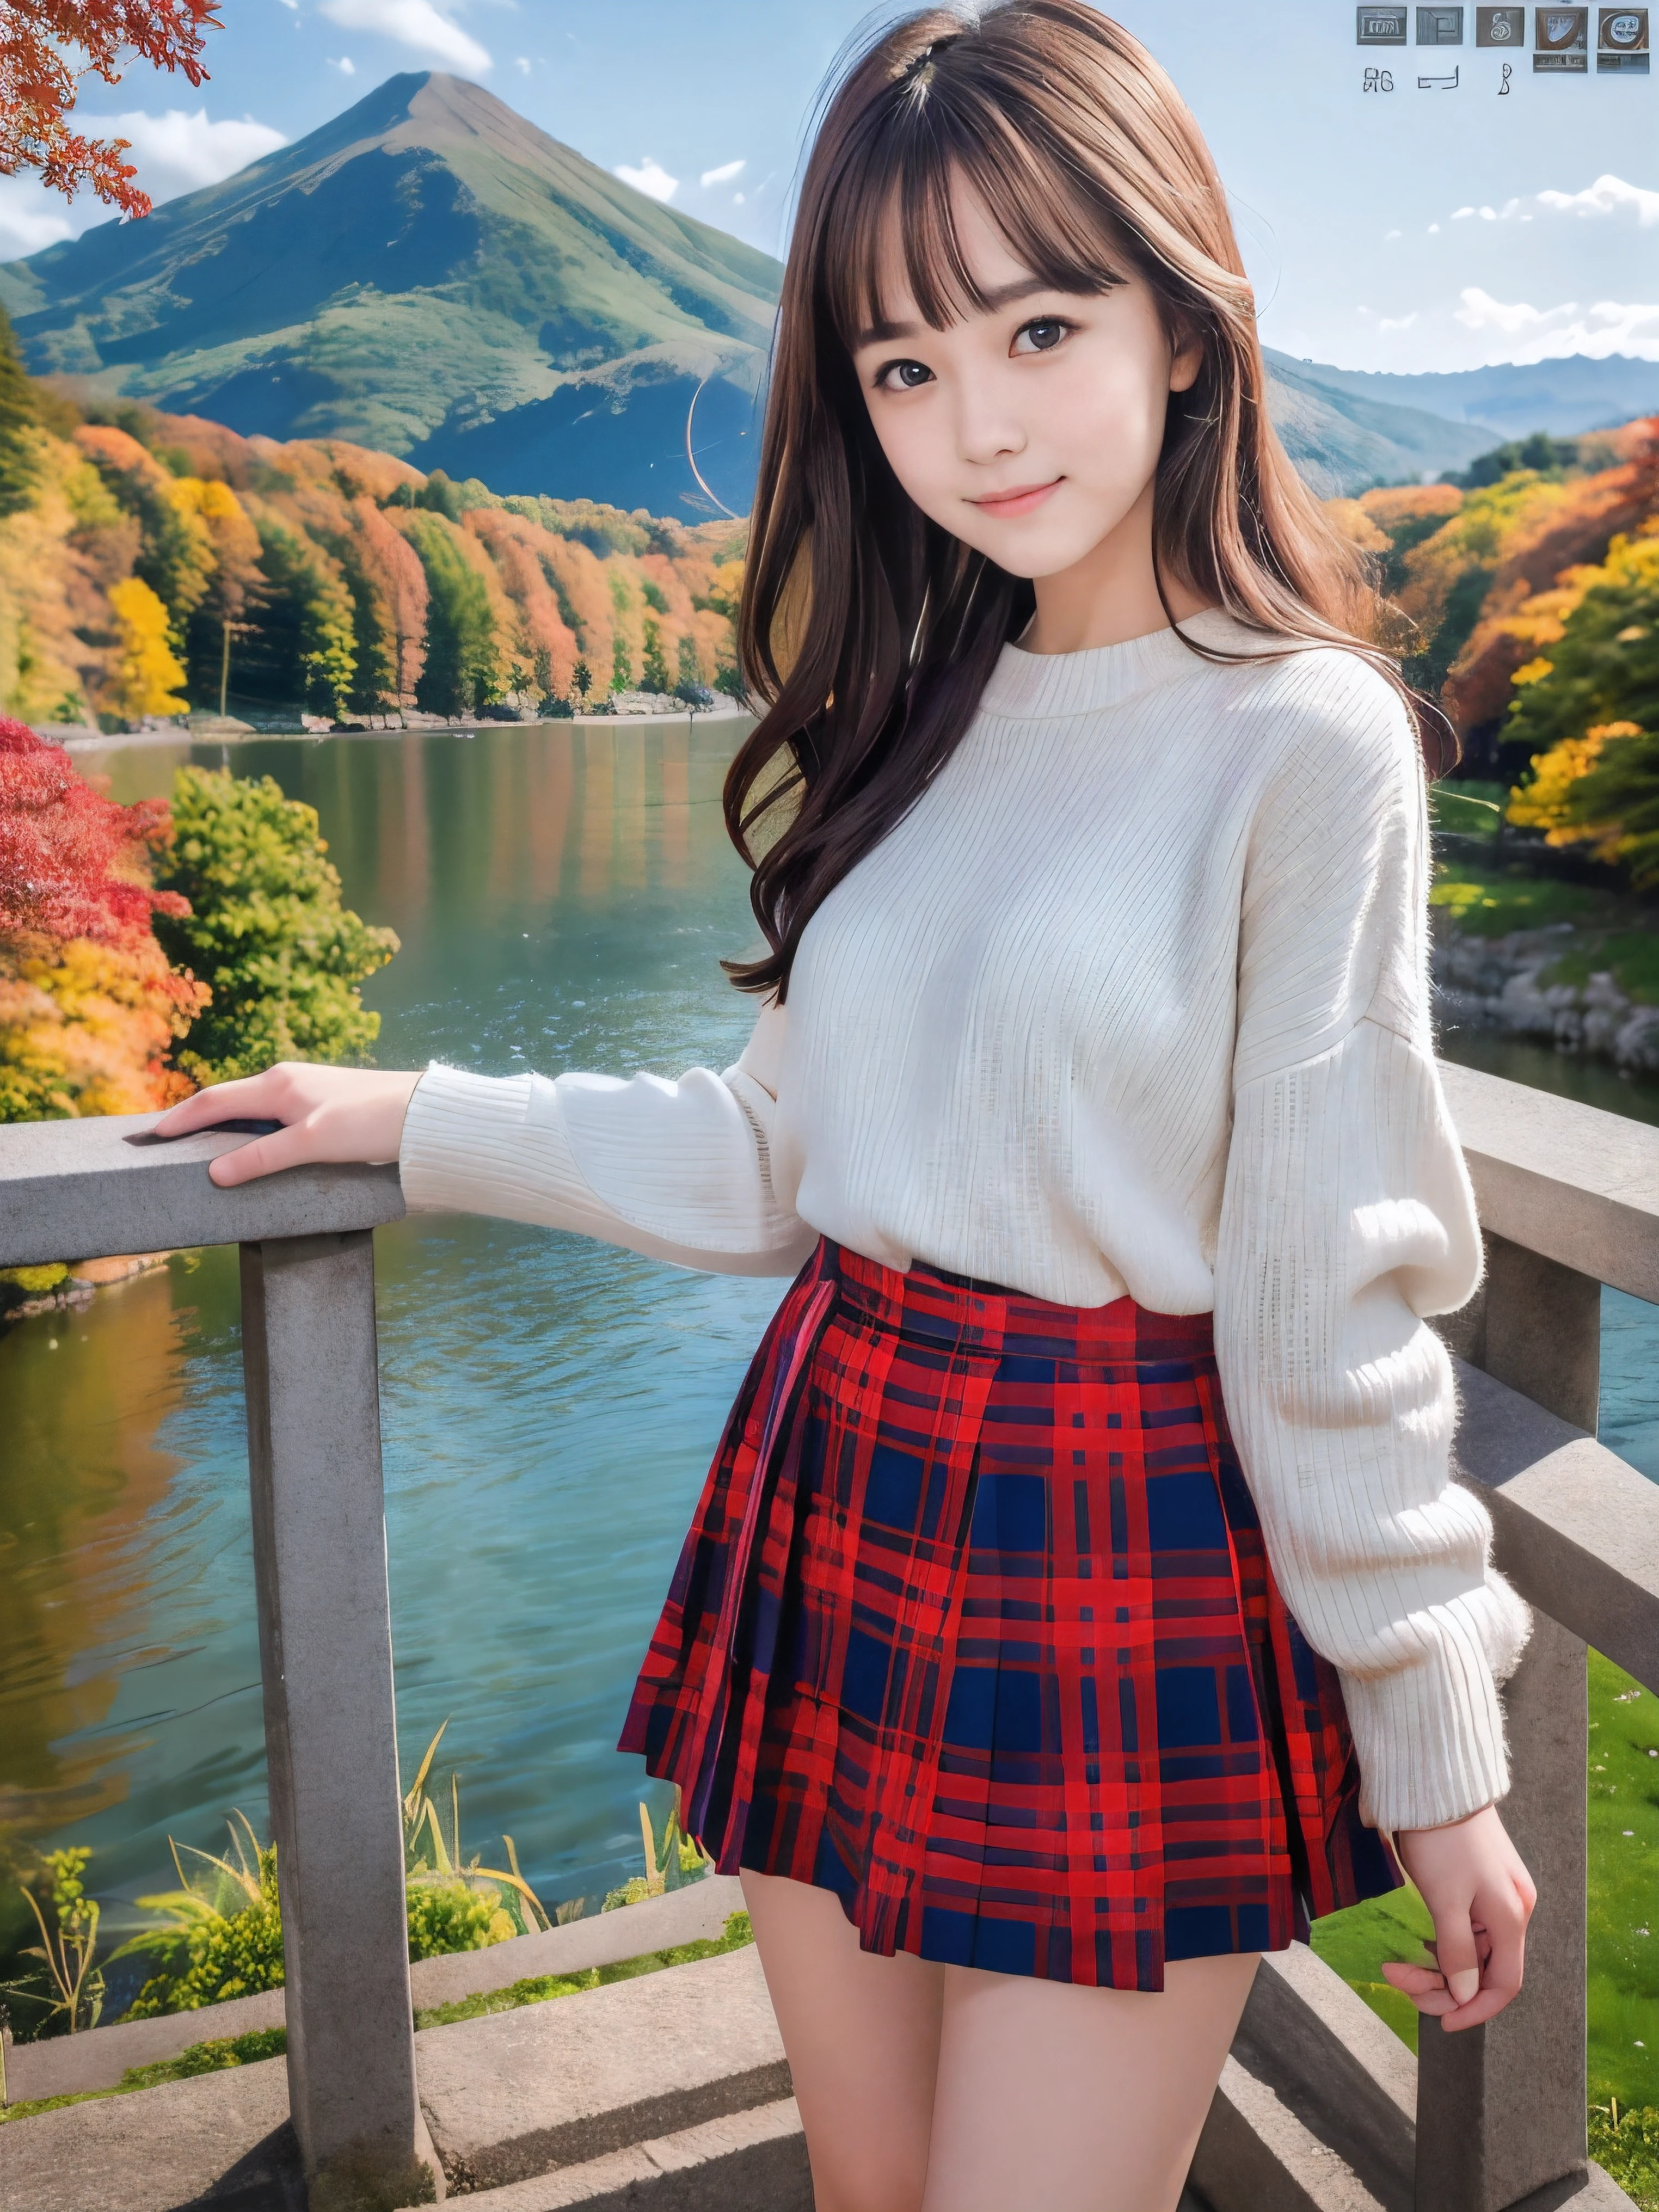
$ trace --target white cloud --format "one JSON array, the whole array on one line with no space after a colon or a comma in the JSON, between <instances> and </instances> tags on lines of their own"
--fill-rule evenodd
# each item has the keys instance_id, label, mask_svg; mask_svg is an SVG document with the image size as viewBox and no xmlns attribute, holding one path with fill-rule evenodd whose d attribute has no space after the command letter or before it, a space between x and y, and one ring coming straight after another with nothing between
<instances>
[{"instance_id":1,"label":"white cloud","mask_svg":"<svg viewBox=\"0 0 1659 2212\"><path fill-rule=\"evenodd\" d=\"M1583 307L1574 301L1542 311L1526 302L1502 302L1479 287L1463 289L1455 319L1471 331L1498 337L1509 343L1500 358L1522 363L1583 354L1597 359L1620 353L1659 362L1659 305L1601 301Z\"/></svg>"},{"instance_id":2,"label":"white cloud","mask_svg":"<svg viewBox=\"0 0 1659 2212\"><path fill-rule=\"evenodd\" d=\"M1385 234L1383 242L1387 243L1401 239L1403 233L1398 228L1395 228Z\"/></svg>"},{"instance_id":3,"label":"white cloud","mask_svg":"<svg viewBox=\"0 0 1659 2212\"><path fill-rule=\"evenodd\" d=\"M10 260L28 256L77 233L82 226L70 216L66 202L58 194L48 191L33 175L0 179L0 260Z\"/></svg>"},{"instance_id":4,"label":"white cloud","mask_svg":"<svg viewBox=\"0 0 1659 2212\"><path fill-rule=\"evenodd\" d=\"M527 57L520 56L515 58L513 65L519 72L526 76L531 73L532 64Z\"/></svg>"},{"instance_id":5,"label":"white cloud","mask_svg":"<svg viewBox=\"0 0 1659 2212\"><path fill-rule=\"evenodd\" d=\"M355 65L349 56L343 56L337 59L330 57L328 65L338 70L342 75L349 77L356 74Z\"/></svg>"},{"instance_id":6,"label":"white cloud","mask_svg":"<svg viewBox=\"0 0 1659 2212\"><path fill-rule=\"evenodd\" d=\"M678 187L679 180L670 175L653 156L646 155L638 169L618 164L613 171L623 181L647 196L662 203L669 202Z\"/></svg>"},{"instance_id":7,"label":"white cloud","mask_svg":"<svg viewBox=\"0 0 1659 2212\"><path fill-rule=\"evenodd\" d=\"M140 112L85 118L88 127L97 134L129 140L139 186L157 202L217 182L286 143L283 134L248 117L212 121L204 107L191 114L173 108L159 116Z\"/></svg>"},{"instance_id":8,"label":"white cloud","mask_svg":"<svg viewBox=\"0 0 1659 2212\"><path fill-rule=\"evenodd\" d=\"M737 178L745 166L745 160L739 158L702 173L700 182L704 190Z\"/></svg>"},{"instance_id":9,"label":"white cloud","mask_svg":"<svg viewBox=\"0 0 1659 2212\"><path fill-rule=\"evenodd\" d=\"M477 73L487 72L493 65L489 52L428 0L322 0L321 13L343 28L375 33L457 69Z\"/></svg>"},{"instance_id":10,"label":"white cloud","mask_svg":"<svg viewBox=\"0 0 1659 2212\"><path fill-rule=\"evenodd\" d=\"M1635 186L1611 174L1604 174L1585 189L1573 195L1547 190L1535 195L1538 205L1581 218L1595 218L1633 213L1639 226L1645 228L1659 225L1659 191Z\"/></svg>"}]
</instances>

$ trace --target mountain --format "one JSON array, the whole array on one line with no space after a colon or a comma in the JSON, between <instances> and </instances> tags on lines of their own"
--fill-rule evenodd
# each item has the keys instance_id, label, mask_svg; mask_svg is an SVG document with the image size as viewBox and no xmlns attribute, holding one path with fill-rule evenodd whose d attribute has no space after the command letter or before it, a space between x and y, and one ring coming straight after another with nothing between
<instances>
[{"instance_id":1,"label":"mountain","mask_svg":"<svg viewBox=\"0 0 1659 2212\"><path fill-rule=\"evenodd\" d=\"M435 72L397 76L322 128L216 185L165 204L141 224L109 223L0 270L0 292L32 368L280 439L332 434L498 485L673 514L703 503L684 459L687 407L705 379L694 416L700 467L729 506L747 506L754 398L771 331L781 268L768 256L641 194L545 135L477 84Z\"/></svg>"},{"instance_id":2,"label":"mountain","mask_svg":"<svg viewBox=\"0 0 1659 2212\"><path fill-rule=\"evenodd\" d=\"M33 371L70 374L96 395L128 395L277 441L336 436L509 493L580 498L684 518L711 513L685 458L689 414L700 470L726 507L744 512L755 478L756 406L782 272L773 258L633 190L468 81L434 72L397 76L320 129L216 185L165 204L142 223L110 222L0 270L0 293ZM1272 413L1294 461L1322 496L1457 469L1519 429L1588 428L1656 404L1651 364L1579 361L1455 376L1401 377L1341 371L1269 353Z\"/></svg>"},{"instance_id":3,"label":"mountain","mask_svg":"<svg viewBox=\"0 0 1659 2212\"><path fill-rule=\"evenodd\" d=\"M1420 407L1394 403L1328 381L1341 374L1265 349L1269 380L1268 410L1287 453L1304 478L1321 497L1357 493L1376 484L1432 480L1446 471L1460 468L1500 441L1487 428L1448 419Z\"/></svg>"},{"instance_id":4,"label":"mountain","mask_svg":"<svg viewBox=\"0 0 1659 2212\"><path fill-rule=\"evenodd\" d=\"M1617 355L1598 359L1578 355L1532 364L1497 364L1463 372L1407 374L1344 370L1268 352L1267 359L1273 374L1284 379L1294 372L1339 407L1347 399L1358 398L1427 411L1433 416L1478 425L1492 434L1489 445L1543 430L1561 437L1611 427L1659 411L1659 362Z\"/></svg>"}]
</instances>

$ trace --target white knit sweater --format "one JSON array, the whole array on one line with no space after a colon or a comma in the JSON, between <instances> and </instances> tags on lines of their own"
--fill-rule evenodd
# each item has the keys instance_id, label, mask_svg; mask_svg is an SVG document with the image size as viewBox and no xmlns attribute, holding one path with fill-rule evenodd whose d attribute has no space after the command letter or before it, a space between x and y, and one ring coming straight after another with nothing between
<instances>
[{"instance_id":1,"label":"white knit sweater","mask_svg":"<svg viewBox=\"0 0 1659 2212\"><path fill-rule=\"evenodd\" d=\"M766 1008L740 1060L723 1074L483 1078L434 1066L415 1090L399 1162L411 1209L485 1212L580 1231L690 1267L745 1273L793 1273L821 1233L898 1269L915 1258L1074 1306L1129 1296L1158 1312L1212 1312L1223 1395L1280 1587L1307 1638L1340 1668L1370 1820L1389 1829L1442 1825L1501 1797L1508 1780L1497 1692L1526 1638L1526 1609L1490 1568L1486 1513L1446 1472L1455 1407L1448 1356L1422 1316L1458 1308L1477 1287L1481 1255L1471 1190L1437 1076L1426 1001L1426 810L1415 741L1396 695L1357 656L1322 648L1265 659L1254 635L1214 612L1188 625L1205 643L1254 657L1231 667L1206 663L1170 632L1056 657L1006 648L968 735L910 813L827 899L803 935L784 1009Z\"/></svg>"}]
</instances>

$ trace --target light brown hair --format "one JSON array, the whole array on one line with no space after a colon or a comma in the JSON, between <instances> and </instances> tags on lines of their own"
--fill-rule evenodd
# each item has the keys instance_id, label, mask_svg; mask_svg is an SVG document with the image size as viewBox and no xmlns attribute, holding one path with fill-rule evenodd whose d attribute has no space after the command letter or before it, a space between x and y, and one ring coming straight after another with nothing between
<instances>
[{"instance_id":1,"label":"light brown hair","mask_svg":"<svg viewBox=\"0 0 1659 2212\"><path fill-rule=\"evenodd\" d=\"M763 958L727 967L741 988L784 996L799 934L824 897L908 811L964 734L996 658L1031 615L1033 590L926 519L901 489L877 441L850 359L861 333L884 316L879 285L890 239L898 243L915 306L934 328L983 307L951 219L957 182L980 200L1018 258L1050 286L1100 295L1133 274L1151 289L1171 348L1200 348L1197 380L1170 401L1155 486L1154 551L1161 597L1168 577L1268 636L1358 650L1399 678L1373 643L1379 611L1366 560L1332 526L1286 458L1269 421L1255 307L1219 179L1195 122L1164 70L1131 35L1080 0L1004 0L974 16L933 7L887 30L854 60L829 101L805 168L782 292L739 626L743 672L766 712L735 758L725 787L727 828L752 868L751 902L770 949Z\"/></svg>"}]
</instances>

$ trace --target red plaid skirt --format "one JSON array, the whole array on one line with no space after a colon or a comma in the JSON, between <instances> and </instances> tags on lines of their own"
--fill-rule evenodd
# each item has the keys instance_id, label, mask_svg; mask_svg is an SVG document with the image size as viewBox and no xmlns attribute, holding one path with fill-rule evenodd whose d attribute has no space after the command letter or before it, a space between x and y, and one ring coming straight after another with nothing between
<instances>
[{"instance_id":1,"label":"red plaid skirt","mask_svg":"<svg viewBox=\"0 0 1659 2212\"><path fill-rule=\"evenodd\" d=\"M928 1269L890 1270L824 1241L786 1297L747 1375L687 1537L620 1743L680 1788L683 1821L727 1874L744 1866L836 1891L865 1948L1075 1983L1159 1990L1167 1959L1284 1948L1316 1917L1398 1886L1392 1853L1358 1815L1358 1772L1334 1670L1307 1645L1279 1596L1224 1417L1208 1316L1163 1316L1125 1299L1075 1310Z\"/></svg>"}]
</instances>

